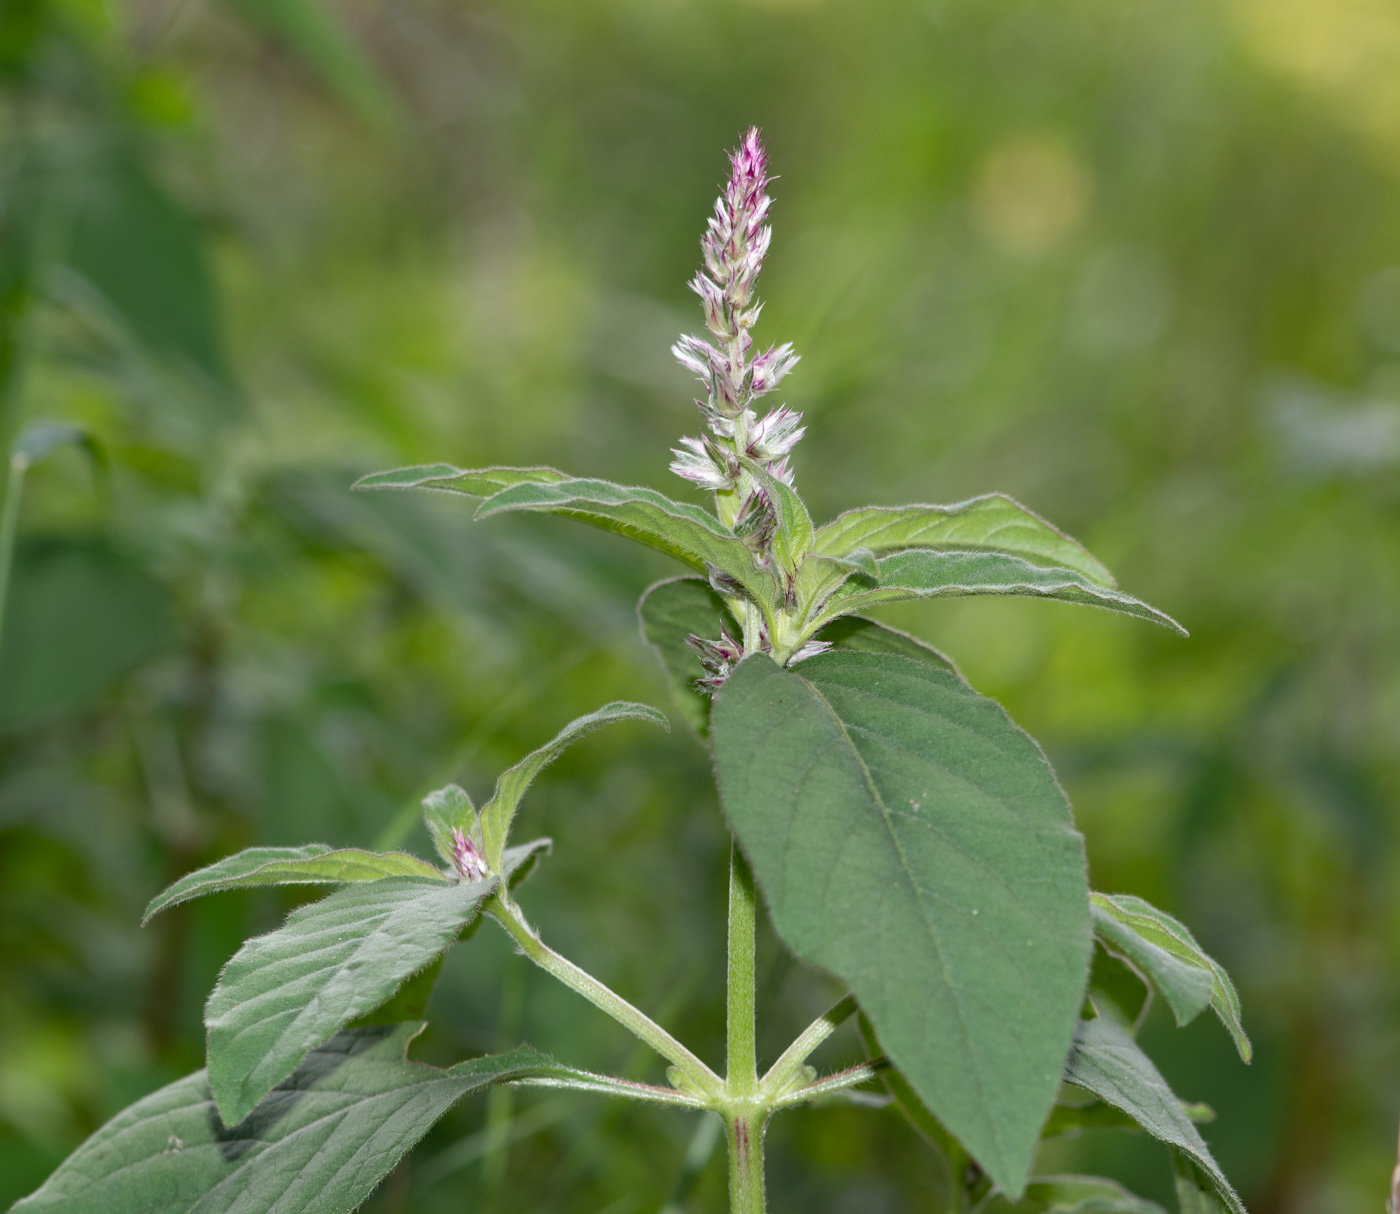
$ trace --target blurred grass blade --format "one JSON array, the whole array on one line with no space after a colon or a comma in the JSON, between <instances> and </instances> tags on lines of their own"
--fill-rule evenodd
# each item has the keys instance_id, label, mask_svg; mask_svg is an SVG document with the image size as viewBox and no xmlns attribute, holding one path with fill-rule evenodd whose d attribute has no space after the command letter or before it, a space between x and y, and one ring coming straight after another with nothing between
<instances>
[{"instance_id":1,"label":"blurred grass blade","mask_svg":"<svg viewBox=\"0 0 1400 1214\"><path fill-rule=\"evenodd\" d=\"M911 505L899 507L862 507L841 514L817 531L816 550L822 555L844 556L863 546L879 554L907 548L971 549L1000 551L1072 569L1110 589L1117 585L1109 570L1076 541L1010 497L1002 494L989 494L951 505Z\"/></svg>"},{"instance_id":2,"label":"blurred grass blade","mask_svg":"<svg viewBox=\"0 0 1400 1214\"><path fill-rule=\"evenodd\" d=\"M433 866L405 852L376 853L359 849L332 849L322 844L310 844L299 847L251 847L180 878L150 902L142 919L143 925L159 912L190 899L223 890L270 885L355 883L402 876L447 883L450 878Z\"/></svg>"},{"instance_id":3,"label":"blurred grass blade","mask_svg":"<svg viewBox=\"0 0 1400 1214\"><path fill-rule=\"evenodd\" d=\"M400 468L366 475L355 481L354 489L372 489L425 488L458 493L469 496L489 497L516 484L531 483L555 483L572 479L569 475L548 467L515 468L502 466L475 470L463 470L449 464L441 463Z\"/></svg>"},{"instance_id":4,"label":"blurred grass blade","mask_svg":"<svg viewBox=\"0 0 1400 1214\"><path fill-rule=\"evenodd\" d=\"M1036 1177L1028 1184L1025 1197L1014 1203L998 1193L977 1206L977 1214L1102 1214L1168 1214L1158 1203L1138 1197L1114 1181L1102 1177L1063 1175Z\"/></svg>"},{"instance_id":5,"label":"blurred grass blade","mask_svg":"<svg viewBox=\"0 0 1400 1214\"><path fill-rule=\"evenodd\" d=\"M350 1029L313 1050L252 1116L232 1129L221 1128L205 1071L174 1082L125 1109L82 1144L36 1192L13 1207L17 1214L188 1214L225 1214L254 1210L267 1214L339 1214L357 1207L429 1128L466 1094L552 1064L552 1060L527 1047L442 1070L405 1060L406 1048L423 1027L421 1023Z\"/></svg>"},{"instance_id":6,"label":"blurred grass blade","mask_svg":"<svg viewBox=\"0 0 1400 1214\"><path fill-rule=\"evenodd\" d=\"M401 104L394 89L377 66L346 31L333 12L315 0L221 0L226 7L282 43L370 125L382 133L389 133L402 122Z\"/></svg>"}]
</instances>

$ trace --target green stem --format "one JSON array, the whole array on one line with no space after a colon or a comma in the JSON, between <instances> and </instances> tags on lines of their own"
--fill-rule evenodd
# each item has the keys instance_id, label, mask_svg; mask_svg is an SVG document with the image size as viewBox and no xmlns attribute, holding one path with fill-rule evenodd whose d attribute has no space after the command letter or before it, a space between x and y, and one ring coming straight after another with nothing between
<instances>
[{"instance_id":1,"label":"green stem","mask_svg":"<svg viewBox=\"0 0 1400 1214\"><path fill-rule=\"evenodd\" d=\"M756 1005L755 957L756 919L756 893L752 871L736 842L732 840L729 890L726 1101L724 1116L728 1140L731 1214L762 1214L765 1208L764 1187L763 1136L771 1109L761 1096L757 1077L755 1009Z\"/></svg>"},{"instance_id":2,"label":"green stem","mask_svg":"<svg viewBox=\"0 0 1400 1214\"><path fill-rule=\"evenodd\" d=\"M848 994L819 1017L788 1047L763 1078L761 1086L763 1093L771 1099L781 1095L801 1080L806 1081L807 1075L805 1064L807 1057L858 1009L854 996Z\"/></svg>"},{"instance_id":3,"label":"green stem","mask_svg":"<svg viewBox=\"0 0 1400 1214\"><path fill-rule=\"evenodd\" d=\"M23 489L28 463L23 457L17 456L11 460L3 506L0 510L0 644L3 640L8 590Z\"/></svg>"},{"instance_id":4,"label":"green stem","mask_svg":"<svg viewBox=\"0 0 1400 1214\"><path fill-rule=\"evenodd\" d=\"M729 892L727 1032L727 1065L726 1090L731 1098L743 1098L757 1093L755 1006L755 962L756 894L752 871L736 842L731 841L731 858Z\"/></svg>"},{"instance_id":5,"label":"green stem","mask_svg":"<svg viewBox=\"0 0 1400 1214\"><path fill-rule=\"evenodd\" d=\"M692 1052L643 1013L594 977L544 944L505 890L497 890L485 905L485 910L498 920L529 958L548 973L583 996L672 1063L680 1078L702 1096L712 1100L723 1099L724 1082Z\"/></svg>"},{"instance_id":6,"label":"green stem","mask_svg":"<svg viewBox=\"0 0 1400 1214\"><path fill-rule=\"evenodd\" d=\"M730 1214L765 1214L763 1144L763 1136L769 1112L760 1109L749 1113L725 1115L729 1154Z\"/></svg>"}]
</instances>

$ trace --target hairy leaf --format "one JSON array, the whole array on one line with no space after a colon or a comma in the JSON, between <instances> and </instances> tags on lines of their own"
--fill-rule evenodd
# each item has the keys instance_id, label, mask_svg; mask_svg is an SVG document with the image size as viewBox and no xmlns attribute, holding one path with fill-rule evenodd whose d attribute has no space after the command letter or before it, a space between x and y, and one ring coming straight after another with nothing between
<instances>
[{"instance_id":1,"label":"hairy leaf","mask_svg":"<svg viewBox=\"0 0 1400 1214\"><path fill-rule=\"evenodd\" d=\"M1066 801L1040 749L997 707L949 672L924 662L887 654L830 651L785 671L762 655L741 662L716 699L711 728L723 804L766 895L778 933L797 954L843 979L870 1019L885 1052L938 1120L965 1145L1004 1190L1018 1195L1025 1183L1039 1131L1054 1104L1087 978L1091 939L1083 850Z\"/></svg>"},{"instance_id":2,"label":"hairy leaf","mask_svg":"<svg viewBox=\"0 0 1400 1214\"><path fill-rule=\"evenodd\" d=\"M1004 552L1078 571L1095 583L1111 588L1117 585L1111 573L1080 544L1019 503L1002 494L989 494L952 505L911 505L899 507L863 507L843 513L817 531L816 552L825 555L848 555L861 546L878 553L907 548L964 548Z\"/></svg>"},{"instance_id":3,"label":"hairy leaf","mask_svg":"<svg viewBox=\"0 0 1400 1214\"><path fill-rule=\"evenodd\" d=\"M560 514L630 537L705 572L712 567L732 577L759 603L772 603L776 585L771 574L756 567L749 549L713 515L698 507L675 501L649 488L620 486L604 481L579 479L553 483L522 484L503 490L485 501L476 511L478 519L510 511L540 511Z\"/></svg>"},{"instance_id":4,"label":"hairy leaf","mask_svg":"<svg viewBox=\"0 0 1400 1214\"><path fill-rule=\"evenodd\" d=\"M1252 1056L1252 1047L1242 1025L1240 1002L1236 991L1225 969L1202 950L1189 930L1175 918L1132 895L1108 895L1095 892L1091 897L1095 933L1106 947L1132 962L1165 998L1179 1026L1189 1023L1209 1004L1231 1035L1242 1060L1248 1063Z\"/></svg>"},{"instance_id":5,"label":"hairy leaf","mask_svg":"<svg viewBox=\"0 0 1400 1214\"><path fill-rule=\"evenodd\" d=\"M895 553L880 560L880 579L877 585L859 576L848 581L830 597L817 619L825 620L882 603L925 598L978 595L1011 595L1041 597L1096 606L1150 620L1186 636L1185 630L1169 616L1117 590L1100 585L1072 569L1039 567L1017 556L1000 553L912 549Z\"/></svg>"},{"instance_id":6,"label":"hairy leaf","mask_svg":"<svg viewBox=\"0 0 1400 1214\"><path fill-rule=\"evenodd\" d=\"M755 461L741 456L741 462L745 469L766 492L776 513L777 529L773 544L773 552L781 568L790 576L794 577L813 547L815 528L806 506L794 488L770 473Z\"/></svg>"},{"instance_id":7,"label":"hairy leaf","mask_svg":"<svg viewBox=\"0 0 1400 1214\"><path fill-rule=\"evenodd\" d=\"M932 646L908 633L860 616L843 616L825 626L817 635L816 639L827 642L836 648L863 652L893 654L925 662L958 675L957 668L951 660Z\"/></svg>"},{"instance_id":8,"label":"hairy leaf","mask_svg":"<svg viewBox=\"0 0 1400 1214\"><path fill-rule=\"evenodd\" d=\"M561 482L571 479L568 474L546 467L519 468L495 467L473 470L463 470L449 464L440 463L428 465L413 466L366 475L354 483L354 489L381 489L424 488L458 493L469 496L489 497L516 484Z\"/></svg>"},{"instance_id":9,"label":"hairy leaf","mask_svg":"<svg viewBox=\"0 0 1400 1214\"><path fill-rule=\"evenodd\" d=\"M1171 1150L1175 1186L1180 1214L1226 1214L1228 1207L1221 1199L1216 1187L1206 1173L1181 1151Z\"/></svg>"},{"instance_id":10,"label":"hairy leaf","mask_svg":"<svg viewBox=\"0 0 1400 1214\"><path fill-rule=\"evenodd\" d=\"M1102 1017L1080 1023L1066 1066L1065 1078L1129 1114L1145 1131L1188 1156L1192 1163L1208 1178L1224 1208L1234 1214L1245 1214L1245 1209L1221 1171L1188 1114L1151 1061L1121 1025Z\"/></svg>"},{"instance_id":11,"label":"hairy leaf","mask_svg":"<svg viewBox=\"0 0 1400 1214\"><path fill-rule=\"evenodd\" d=\"M150 902L142 919L143 925L156 914L172 906L206 894L235 888L287 884L331 884L373 881L394 876L408 876L446 884L450 879L435 867L410 854L401 852L376 853L357 849L333 849L323 844L309 844L298 847L253 847L227 857L180 878Z\"/></svg>"},{"instance_id":12,"label":"hairy leaf","mask_svg":"<svg viewBox=\"0 0 1400 1214\"><path fill-rule=\"evenodd\" d=\"M710 697L695 688L695 682L704 675L698 653L686 642L690 634L717 641L722 628L732 635L740 630L723 599L703 578L681 577L656 583L644 593L637 607L643 636L656 652L666 673L674 701L684 719L703 737L708 731Z\"/></svg>"},{"instance_id":13,"label":"hairy leaf","mask_svg":"<svg viewBox=\"0 0 1400 1214\"><path fill-rule=\"evenodd\" d=\"M235 1125L252 1112L267 1093L292 1073L309 1051L350 1022L386 1001L405 980L425 967L449 947L494 887L495 881L448 882L417 877L392 877L350 886L293 912L281 928L246 942L226 966L205 1008L210 1084L225 1125ZM542 842L513 849L506 862L507 872L518 867Z\"/></svg>"},{"instance_id":14,"label":"hairy leaf","mask_svg":"<svg viewBox=\"0 0 1400 1214\"><path fill-rule=\"evenodd\" d=\"M421 1023L347 1030L310 1052L294 1074L280 1084L253 1115L229 1130L221 1126L204 1070L178 1080L125 1109L84 1142L39 1189L12 1209L23 1214L228 1214L253 1210L261 1214L343 1214L357 1207L400 1159L459 1098L489 1084L550 1070L553 1061L526 1046L499 1056L478 1058L444 1071L405 1060L405 1050Z\"/></svg>"},{"instance_id":15,"label":"hairy leaf","mask_svg":"<svg viewBox=\"0 0 1400 1214\"><path fill-rule=\"evenodd\" d=\"M1100 1177L1065 1175L1034 1178L1028 1185L1024 1199L1014 1202L1001 1195L994 1196L985 1204L978 1207L979 1214L1105 1214L1167 1214L1158 1204L1134 1195L1112 1180Z\"/></svg>"},{"instance_id":16,"label":"hairy leaf","mask_svg":"<svg viewBox=\"0 0 1400 1214\"><path fill-rule=\"evenodd\" d=\"M668 732L670 727L665 715L648 705L624 701L616 701L571 722L546 744L532 752L500 775L493 796L481 811L481 823L487 859L494 871L503 871L501 861L513 819L522 797L538 774L573 742L604 725L627 720L643 720L659 726Z\"/></svg>"}]
</instances>

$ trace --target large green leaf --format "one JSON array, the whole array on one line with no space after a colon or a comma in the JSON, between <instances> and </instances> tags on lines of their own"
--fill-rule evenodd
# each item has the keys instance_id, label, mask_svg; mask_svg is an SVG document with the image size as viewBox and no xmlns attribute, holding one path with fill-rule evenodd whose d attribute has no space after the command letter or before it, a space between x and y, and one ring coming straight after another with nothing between
<instances>
[{"instance_id":1,"label":"large green leaf","mask_svg":"<svg viewBox=\"0 0 1400 1214\"><path fill-rule=\"evenodd\" d=\"M1055 1100L1088 975L1090 933L1083 849L1066 801L1040 749L995 705L952 674L928 663L894 655L835 651L783 670L763 655L742 661L717 696L710 725L723 804L768 900L777 931L796 953L845 980L872 1022L881 1046L935 1116L964 1144L1006 1192L1021 1193L1040 1129Z\"/></svg>"},{"instance_id":2,"label":"large green leaf","mask_svg":"<svg viewBox=\"0 0 1400 1214\"><path fill-rule=\"evenodd\" d=\"M899 507L864 507L847 511L819 529L816 536L816 552L826 555L845 555L862 546L878 553L907 548L962 548L1000 551L1076 570L1098 584L1111 588L1117 585L1111 573L1080 544L1019 503L1002 494L989 494L951 505L910 505Z\"/></svg>"},{"instance_id":3,"label":"large green leaf","mask_svg":"<svg viewBox=\"0 0 1400 1214\"><path fill-rule=\"evenodd\" d=\"M247 941L224 969L205 1009L210 1083L225 1125L236 1125L252 1112L269 1091L291 1074L310 1050L349 1023L389 999L400 984L444 952L473 917L496 881L446 882L418 877L392 877L347 887L293 912L281 929ZM542 842L512 849L505 868L511 872L542 846Z\"/></svg>"},{"instance_id":4,"label":"large green leaf","mask_svg":"<svg viewBox=\"0 0 1400 1214\"><path fill-rule=\"evenodd\" d=\"M826 625L815 637L838 649L903 656L928 663L957 675L958 671L952 660L932 646L908 633L860 616L843 616Z\"/></svg>"},{"instance_id":5,"label":"large green leaf","mask_svg":"<svg viewBox=\"0 0 1400 1214\"><path fill-rule=\"evenodd\" d=\"M1191 932L1175 918L1132 895L1108 895L1095 892L1091 897L1095 933L1105 946L1133 963L1165 998L1179 1026L1190 1022L1208 1005L1213 1008L1231 1036L1243 1061L1250 1062L1253 1049L1243 1028L1238 994L1223 967L1201 949Z\"/></svg>"},{"instance_id":6,"label":"large green leaf","mask_svg":"<svg viewBox=\"0 0 1400 1214\"><path fill-rule=\"evenodd\" d=\"M502 861L512 822L522 797L538 774L576 740L605 725L619 721L640 720L657 725L669 732L670 726L665 715L648 705L624 701L615 701L569 723L552 739L503 772L498 778L493 797L482 809L480 817L487 860L494 871L503 871Z\"/></svg>"},{"instance_id":7,"label":"large green leaf","mask_svg":"<svg viewBox=\"0 0 1400 1214\"><path fill-rule=\"evenodd\" d=\"M1080 1023L1065 1069L1065 1078L1129 1114L1147 1132L1182 1153L1208 1178L1223 1206L1233 1214L1245 1214L1245 1210L1180 1101L1174 1095L1150 1059L1122 1026L1106 1017Z\"/></svg>"},{"instance_id":8,"label":"large green leaf","mask_svg":"<svg viewBox=\"0 0 1400 1214\"><path fill-rule=\"evenodd\" d=\"M1096 606L1150 620L1186 636L1185 631L1174 619L1125 593L1100 585L1072 569L1039 567L1017 556L1002 553L909 549L881 558L878 585L863 577L854 577L833 594L817 618L822 621L882 603L913 599L977 595L1011 595L1041 597Z\"/></svg>"},{"instance_id":9,"label":"large green leaf","mask_svg":"<svg viewBox=\"0 0 1400 1214\"><path fill-rule=\"evenodd\" d=\"M725 573L745 588L755 600L766 605L774 602L776 583L771 573L756 568L750 549L713 515L697 506L672 500L650 488L620 486L601 480L575 479L564 481L519 484L503 490L483 502L476 512L478 519L516 510L556 513L622 534L664 552L704 573L713 568Z\"/></svg>"},{"instance_id":10,"label":"large green leaf","mask_svg":"<svg viewBox=\"0 0 1400 1214\"><path fill-rule=\"evenodd\" d=\"M444 1071L405 1060L405 1050L421 1023L347 1030L315 1049L251 1116L230 1130L221 1126L204 1070L178 1080L125 1109L84 1142L36 1192L13 1207L17 1214L235 1214L341 1214L355 1209L413 1145L461 1096L497 1082L551 1071L553 1061L527 1047L498 1056L475 1059Z\"/></svg>"},{"instance_id":11,"label":"large green leaf","mask_svg":"<svg viewBox=\"0 0 1400 1214\"><path fill-rule=\"evenodd\" d=\"M366 475L355 482L355 489L383 489L424 488L486 498L516 484L558 482L572 479L569 475L548 467L517 468L509 467L496 467L474 470L463 470L449 464L412 466Z\"/></svg>"},{"instance_id":12,"label":"large green leaf","mask_svg":"<svg viewBox=\"0 0 1400 1214\"><path fill-rule=\"evenodd\" d=\"M259 847L246 849L182 877L153 899L146 909L143 924L160 911L195 897L232 888L287 884L331 884L373 881L394 876L408 876L446 884L450 877L426 862L405 852L376 853L357 849L334 850L323 844L309 844L298 847Z\"/></svg>"}]
</instances>

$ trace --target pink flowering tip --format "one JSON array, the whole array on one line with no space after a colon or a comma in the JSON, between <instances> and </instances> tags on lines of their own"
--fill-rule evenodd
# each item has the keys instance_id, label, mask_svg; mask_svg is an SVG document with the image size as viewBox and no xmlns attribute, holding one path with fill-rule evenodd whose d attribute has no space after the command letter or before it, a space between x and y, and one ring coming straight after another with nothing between
<instances>
[{"instance_id":1,"label":"pink flowering tip","mask_svg":"<svg viewBox=\"0 0 1400 1214\"><path fill-rule=\"evenodd\" d=\"M732 189L745 191L760 190L767 182L768 157L760 128L752 125L746 132L739 147L730 153L732 170L731 183Z\"/></svg>"},{"instance_id":2,"label":"pink flowering tip","mask_svg":"<svg viewBox=\"0 0 1400 1214\"><path fill-rule=\"evenodd\" d=\"M805 434L805 427L801 426L802 415L783 406L753 424L748 431L748 453L756 459L766 462L777 461L786 457Z\"/></svg>"},{"instance_id":3,"label":"pink flowering tip","mask_svg":"<svg viewBox=\"0 0 1400 1214\"><path fill-rule=\"evenodd\" d=\"M490 875L490 869L482 852L473 840L459 828L453 828L451 837L453 866L464 880L480 880Z\"/></svg>"},{"instance_id":4,"label":"pink flowering tip","mask_svg":"<svg viewBox=\"0 0 1400 1214\"><path fill-rule=\"evenodd\" d=\"M733 456L728 457L710 440L685 437L680 439L681 447L671 450L677 458L670 464L670 470L677 475L692 482L705 489L717 492L733 488L737 478L737 467L729 467Z\"/></svg>"},{"instance_id":5,"label":"pink flowering tip","mask_svg":"<svg viewBox=\"0 0 1400 1214\"><path fill-rule=\"evenodd\" d=\"M791 487L794 483L794 472L789 466L788 460L785 456L767 466L767 470L774 478Z\"/></svg>"},{"instance_id":6,"label":"pink flowering tip","mask_svg":"<svg viewBox=\"0 0 1400 1214\"><path fill-rule=\"evenodd\" d=\"M795 664L809 658L826 651L832 647L832 643L812 640L804 643L792 656L789 661L789 665Z\"/></svg>"},{"instance_id":7,"label":"pink flowering tip","mask_svg":"<svg viewBox=\"0 0 1400 1214\"><path fill-rule=\"evenodd\" d=\"M790 373L800 359L793 351L791 343L785 343L781 346L771 347L754 359L751 368L751 391L754 396L760 396L770 391Z\"/></svg>"},{"instance_id":8,"label":"pink flowering tip","mask_svg":"<svg viewBox=\"0 0 1400 1214\"><path fill-rule=\"evenodd\" d=\"M705 340L691 336L683 336L671 347L671 352L678 362L697 376L700 380L708 385L717 373L722 373L726 365L724 356Z\"/></svg>"}]
</instances>

